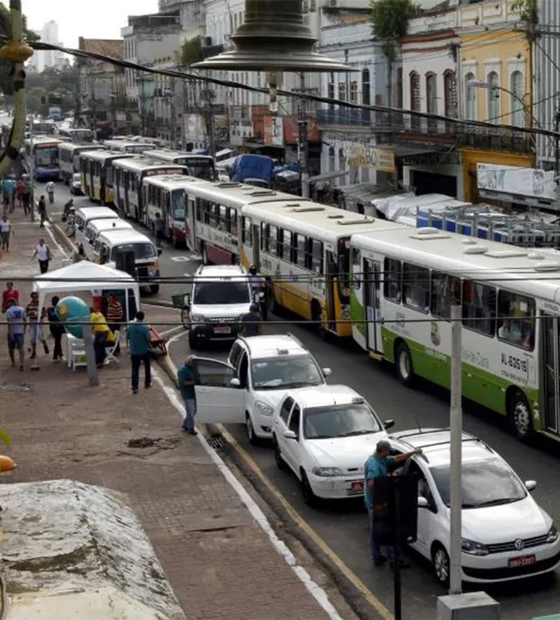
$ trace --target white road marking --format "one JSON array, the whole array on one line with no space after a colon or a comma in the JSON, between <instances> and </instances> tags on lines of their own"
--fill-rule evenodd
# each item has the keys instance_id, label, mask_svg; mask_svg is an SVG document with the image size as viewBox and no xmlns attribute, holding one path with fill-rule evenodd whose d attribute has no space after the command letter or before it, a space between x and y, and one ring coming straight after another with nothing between
<instances>
[{"instance_id":1,"label":"white road marking","mask_svg":"<svg viewBox=\"0 0 560 620\"><path fill-rule=\"evenodd\" d=\"M178 256L174 256L170 257L170 260L174 262L189 262L193 261L200 260L197 256L193 255L176 255Z\"/></svg>"}]
</instances>

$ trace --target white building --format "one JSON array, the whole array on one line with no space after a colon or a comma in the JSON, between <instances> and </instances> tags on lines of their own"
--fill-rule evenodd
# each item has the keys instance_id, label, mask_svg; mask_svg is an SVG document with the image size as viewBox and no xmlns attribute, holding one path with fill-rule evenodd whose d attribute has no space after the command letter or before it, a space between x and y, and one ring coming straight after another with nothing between
<instances>
[{"instance_id":1,"label":"white building","mask_svg":"<svg viewBox=\"0 0 560 620\"><path fill-rule=\"evenodd\" d=\"M62 69L67 62L63 53L57 50L42 50L35 52L29 62L29 67L32 71L41 72L48 68L55 68ZM34 31L40 38L42 42L49 43L55 45L62 46L59 37L59 28L57 23L53 19L45 24L41 30Z\"/></svg>"}]
</instances>

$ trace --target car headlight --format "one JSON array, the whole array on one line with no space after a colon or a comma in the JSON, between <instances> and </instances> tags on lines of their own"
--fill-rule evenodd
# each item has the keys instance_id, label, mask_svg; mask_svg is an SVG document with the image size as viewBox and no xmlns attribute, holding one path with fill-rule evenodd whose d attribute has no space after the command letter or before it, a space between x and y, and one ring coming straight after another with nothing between
<instances>
[{"instance_id":1,"label":"car headlight","mask_svg":"<svg viewBox=\"0 0 560 620\"><path fill-rule=\"evenodd\" d=\"M342 470L336 467L315 467L311 470L313 474L319 477L331 477L344 475L343 474Z\"/></svg>"},{"instance_id":2,"label":"car headlight","mask_svg":"<svg viewBox=\"0 0 560 620\"><path fill-rule=\"evenodd\" d=\"M552 525L548 533L547 538L547 544L551 544L557 541L559 536L557 528L555 525Z\"/></svg>"},{"instance_id":3,"label":"car headlight","mask_svg":"<svg viewBox=\"0 0 560 620\"><path fill-rule=\"evenodd\" d=\"M274 408L262 402L258 401L257 400L256 405L258 411L261 415L268 416L272 416L274 412Z\"/></svg>"},{"instance_id":4,"label":"car headlight","mask_svg":"<svg viewBox=\"0 0 560 620\"><path fill-rule=\"evenodd\" d=\"M192 324L195 324L206 323L206 320L204 316L202 315L198 315L194 314L196 315L191 315L190 319Z\"/></svg>"},{"instance_id":5,"label":"car headlight","mask_svg":"<svg viewBox=\"0 0 560 620\"><path fill-rule=\"evenodd\" d=\"M470 540L466 539L462 539L462 550L463 552L471 555L484 556L489 554L488 548L484 545L475 541Z\"/></svg>"}]
</instances>

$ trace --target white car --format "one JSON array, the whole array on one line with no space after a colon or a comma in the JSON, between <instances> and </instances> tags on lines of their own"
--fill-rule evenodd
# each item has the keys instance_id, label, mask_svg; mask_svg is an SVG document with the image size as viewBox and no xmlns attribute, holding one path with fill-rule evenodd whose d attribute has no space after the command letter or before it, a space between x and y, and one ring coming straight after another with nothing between
<instances>
[{"instance_id":1,"label":"white car","mask_svg":"<svg viewBox=\"0 0 560 620\"><path fill-rule=\"evenodd\" d=\"M304 501L313 507L318 499L343 499L364 495L364 466L368 457L372 455L379 440L387 438L386 430L395 423L391 420L382 423L368 402L351 388L341 385L324 385L318 387L289 391L277 408L273 428L273 440L277 466L282 469L289 467L300 481Z\"/></svg>"},{"instance_id":2,"label":"white car","mask_svg":"<svg viewBox=\"0 0 560 620\"><path fill-rule=\"evenodd\" d=\"M560 563L560 541L558 532L551 518L536 502L530 493L537 486L535 481L522 482L506 461L485 443L470 435L464 433L462 445L462 487L463 499L462 522L462 565L463 581L488 583L513 580L555 571ZM422 454L409 460L402 472L420 475L417 541L410 546L432 561L436 577L445 586L449 581L450 497L450 432L447 428L398 432L389 438L397 454L421 448Z\"/></svg>"},{"instance_id":3,"label":"white car","mask_svg":"<svg viewBox=\"0 0 560 620\"><path fill-rule=\"evenodd\" d=\"M214 359L195 357L193 363L197 404L197 421L204 423L245 423L249 440L253 445L261 439L270 438L275 408L288 390L323 385L326 377L330 375L330 369L321 369L309 350L294 336L288 334L238 338L232 347L227 363Z\"/></svg>"},{"instance_id":4,"label":"white car","mask_svg":"<svg viewBox=\"0 0 560 620\"><path fill-rule=\"evenodd\" d=\"M70 182L70 194L80 196L84 194L81 187L81 177L80 173L74 173Z\"/></svg>"}]
</instances>

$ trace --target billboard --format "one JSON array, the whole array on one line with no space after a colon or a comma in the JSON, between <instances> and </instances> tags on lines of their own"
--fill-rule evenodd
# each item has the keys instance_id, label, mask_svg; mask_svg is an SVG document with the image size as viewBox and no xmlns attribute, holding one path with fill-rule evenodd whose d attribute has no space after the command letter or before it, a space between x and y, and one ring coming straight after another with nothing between
<instances>
[{"instance_id":1,"label":"billboard","mask_svg":"<svg viewBox=\"0 0 560 620\"><path fill-rule=\"evenodd\" d=\"M477 181L479 190L504 194L510 194L530 198L553 201L556 199L556 191L555 172L537 169L500 165L477 163Z\"/></svg>"},{"instance_id":2,"label":"billboard","mask_svg":"<svg viewBox=\"0 0 560 620\"><path fill-rule=\"evenodd\" d=\"M264 119L264 144L271 146L284 146L284 117L280 116L266 116Z\"/></svg>"}]
</instances>

